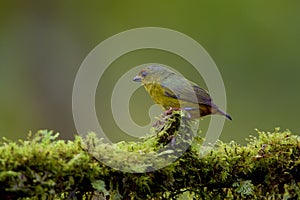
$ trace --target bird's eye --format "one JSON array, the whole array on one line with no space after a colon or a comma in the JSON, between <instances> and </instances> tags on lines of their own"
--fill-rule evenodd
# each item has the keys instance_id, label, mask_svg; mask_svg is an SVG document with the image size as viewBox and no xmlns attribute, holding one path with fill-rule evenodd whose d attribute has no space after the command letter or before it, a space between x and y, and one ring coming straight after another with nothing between
<instances>
[{"instance_id":1,"label":"bird's eye","mask_svg":"<svg viewBox=\"0 0 300 200\"><path fill-rule=\"evenodd\" d=\"M141 71L141 76L144 77L148 74L147 73L146 71Z\"/></svg>"}]
</instances>

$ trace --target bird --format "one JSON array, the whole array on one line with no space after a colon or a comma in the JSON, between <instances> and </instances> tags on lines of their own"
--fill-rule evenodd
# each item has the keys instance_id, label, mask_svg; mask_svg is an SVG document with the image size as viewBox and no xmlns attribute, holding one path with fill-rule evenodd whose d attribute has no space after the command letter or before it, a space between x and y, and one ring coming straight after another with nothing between
<instances>
[{"instance_id":1,"label":"bird","mask_svg":"<svg viewBox=\"0 0 300 200\"><path fill-rule=\"evenodd\" d=\"M225 116L228 120L232 120L231 116L225 112L219 109L217 105L213 103L212 99L209 94L208 91L200 87L196 84L188 80L183 76L178 74L171 70L163 66L159 65L148 65L141 70L133 79L134 82L140 82L144 87L156 104L160 105L165 112L170 114L174 110L186 110L192 119L199 118L203 117L208 115L217 114Z\"/></svg>"}]
</instances>

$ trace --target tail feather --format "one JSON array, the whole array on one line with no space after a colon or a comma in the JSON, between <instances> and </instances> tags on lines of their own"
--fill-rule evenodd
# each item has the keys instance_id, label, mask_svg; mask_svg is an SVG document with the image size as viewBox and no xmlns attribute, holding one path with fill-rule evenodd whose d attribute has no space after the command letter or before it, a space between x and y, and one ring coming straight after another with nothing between
<instances>
[{"instance_id":1,"label":"tail feather","mask_svg":"<svg viewBox=\"0 0 300 200\"><path fill-rule=\"evenodd\" d=\"M230 115L223 111L219 109L218 108L218 113L224 116L229 120L232 120L232 117Z\"/></svg>"}]
</instances>

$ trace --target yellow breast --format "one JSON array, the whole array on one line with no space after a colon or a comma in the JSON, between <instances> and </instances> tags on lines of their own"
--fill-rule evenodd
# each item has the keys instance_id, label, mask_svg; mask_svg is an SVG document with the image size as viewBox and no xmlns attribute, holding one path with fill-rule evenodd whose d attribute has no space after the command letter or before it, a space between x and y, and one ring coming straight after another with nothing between
<instances>
[{"instance_id":1,"label":"yellow breast","mask_svg":"<svg viewBox=\"0 0 300 200\"><path fill-rule=\"evenodd\" d=\"M166 96L165 93L164 89L160 84L152 83L147 83L149 84L144 84L144 86L146 90L154 101L155 101L155 103L160 105L163 109L168 110L170 107L175 108L180 108L180 103L177 99L170 97Z\"/></svg>"}]
</instances>

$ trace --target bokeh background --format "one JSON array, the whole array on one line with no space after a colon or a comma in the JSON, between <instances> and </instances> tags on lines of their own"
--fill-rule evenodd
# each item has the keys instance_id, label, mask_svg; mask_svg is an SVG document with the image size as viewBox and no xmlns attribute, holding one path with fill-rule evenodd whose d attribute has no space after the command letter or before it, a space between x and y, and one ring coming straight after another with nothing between
<instances>
[{"instance_id":1,"label":"bokeh background","mask_svg":"<svg viewBox=\"0 0 300 200\"><path fill-rule=\"evenodd\" d=\"M276 126L299 134L300 103L300 59L299 55L300 35L300 1L259 0L245 1L234 0L228 1L140 1L136 0L118 1L62 1L56 0L48 1L30 0L28 1L2 1L0 8L0 135L14 139L24 138L30 130L34 132L39 129L50 129L61 132L61 138L72 139L76 131L72 116L72 90L74 79L82 61L95 46L110 36L129 29L148 26L163 27L179 31L191 37L200 43L212 57L222 74L227 93L228 111L234 119L226 122L221 138L225 141L235 140L245 144L244 138L251 134L256 136L255 128L271 132ZM97 114L100 119L115 140L123 138L117 134L120 130L113 123L109 101L114 84L122 74L134 66L149 62L158 62L174 67L188 78L205 87L201 77L195 73L189 63L171 53L155 50L140 50L122 56L111 65L99 83L97 94ZM152 104L150 97L140 88L132 98L130 106L133 119L141 125L146 124L149 120L147 108ZM210 118L204 118L202 124L207 124Z\"/></svg>"}]
</instances>

